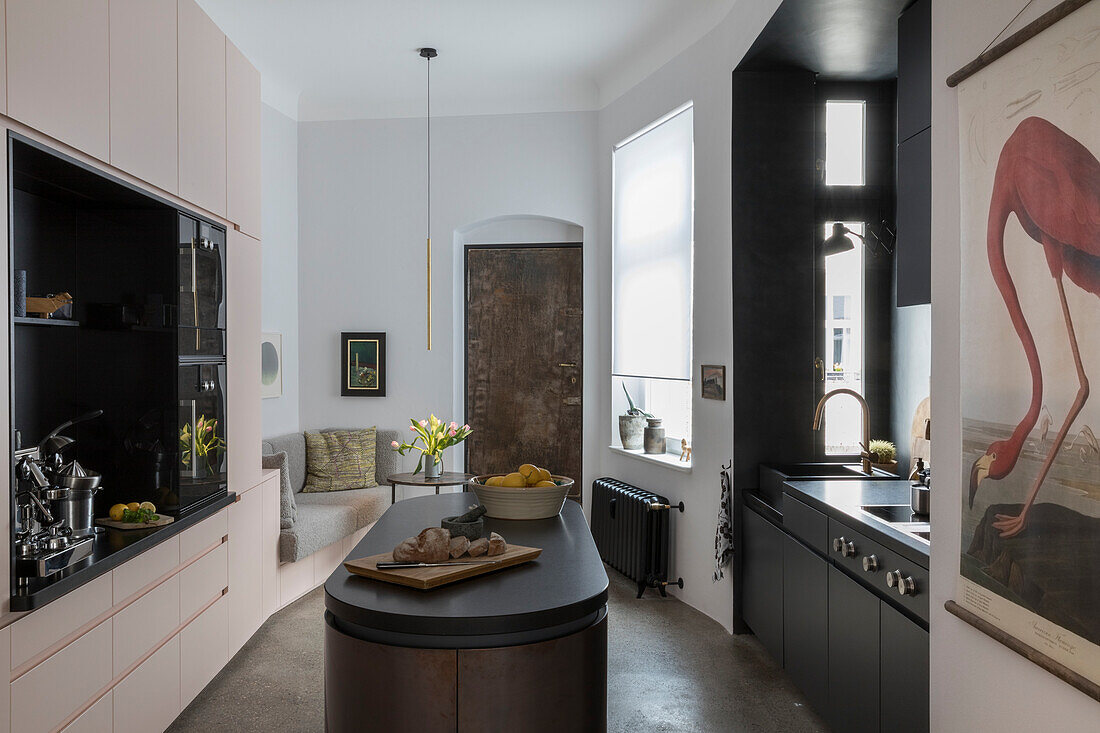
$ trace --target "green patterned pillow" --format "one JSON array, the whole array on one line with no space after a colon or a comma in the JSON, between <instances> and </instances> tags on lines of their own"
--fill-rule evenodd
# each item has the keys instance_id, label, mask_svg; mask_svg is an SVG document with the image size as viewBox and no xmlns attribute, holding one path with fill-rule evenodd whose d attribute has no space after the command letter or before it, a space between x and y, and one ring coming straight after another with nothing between
<instances>
[{"instance_id":1,"label":"green patterned pillow","mask_svg":"<svg viewBox=\"0 0 1100 733\"><path fill-rule=\"evenodd\" d=\"M312 493L336 491L374 487L378 485L376 481L376 428L372 427L364 430L305 433L306 447L306 478L302 493Z\"/></svg>"}]
</instances>

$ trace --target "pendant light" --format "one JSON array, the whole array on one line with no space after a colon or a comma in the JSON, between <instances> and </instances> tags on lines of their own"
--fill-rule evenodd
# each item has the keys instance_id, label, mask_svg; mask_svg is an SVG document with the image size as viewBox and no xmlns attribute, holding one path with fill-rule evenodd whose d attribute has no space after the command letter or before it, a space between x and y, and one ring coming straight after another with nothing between
<instances>
[{"instance_id":1,"label":"pendant light","mask_svg":"<svg viewBox=\"0 0 1100 733\"><path fill-rule=\"evenodd\" d=\"M427 303L427 351L432 349L432 255L431 232L431 137L430 114L430 61L438 55L436 48L424 47L419 50L419 55L426 60L426 180L426 221Z\"/></svg>"}]
</instances>

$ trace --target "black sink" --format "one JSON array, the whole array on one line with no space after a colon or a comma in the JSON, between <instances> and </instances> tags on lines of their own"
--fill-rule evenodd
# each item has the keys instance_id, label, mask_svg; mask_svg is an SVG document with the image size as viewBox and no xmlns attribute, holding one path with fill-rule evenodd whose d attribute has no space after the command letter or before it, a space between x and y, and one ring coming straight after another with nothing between
<instances>
[{"instance_id":1,"label":"black sink","mask_svg":"<svg viewBox=\"0 0 1100 733\"><path fill-rule=\"evenodd\" d=\"M759 493L762 500L781 512L782 504L783 483L792 480L861 480L897 478L897 476L873 469L871 474L863 473L860 464L847 464L836 462L813 462L809 463L763 463L759 465Z\"/></svg>"}]
</instances>

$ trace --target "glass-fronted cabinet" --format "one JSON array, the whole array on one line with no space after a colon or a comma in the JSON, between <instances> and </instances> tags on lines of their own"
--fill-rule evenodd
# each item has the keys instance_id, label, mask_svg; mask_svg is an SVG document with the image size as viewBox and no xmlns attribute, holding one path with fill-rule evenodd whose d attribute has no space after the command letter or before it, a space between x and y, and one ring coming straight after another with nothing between
<instances>
[{"instance_id":1,"label":"glass-fronted cabinet","mask_svg":"<svg viewBox=\"0 0 1100 733\"><path fill-rule=\"evenodd\" d=\"M179 367L178 395L179 399L178 412L179 510L185 510L227 487L226 460L226 368L224 363L184 364Z\"/></svg>"},{"instance_id":2,"label":"glass-fronted cabinet","mask_svg":"<svg viewBox=\"0 0 1100 733\"><path fill-rule=\"evenodd\" d=\"M178 261L180 349L181 356L194 355L224 355L224 330L226 326L225 275L226 253L224 230L182 214L179 218Z\"/></svg>"}]
</instances>

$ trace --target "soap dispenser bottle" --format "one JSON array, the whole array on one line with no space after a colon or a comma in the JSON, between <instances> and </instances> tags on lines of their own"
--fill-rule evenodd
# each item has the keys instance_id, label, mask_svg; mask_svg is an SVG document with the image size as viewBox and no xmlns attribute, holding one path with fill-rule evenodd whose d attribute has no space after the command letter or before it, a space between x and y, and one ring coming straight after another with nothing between
<instances>
[{"instance_id":1,"label":"soap dispenser bottle","mask_svg":"<svg viewBox=\"0 0 1100 733\"><path fill-rule=\"evenodd\" d=\"M924 465L923 458L917 456L915 467L909 477L909 481L921 481L923 472L925 467Z\"/></svg>"}]
</instances>

